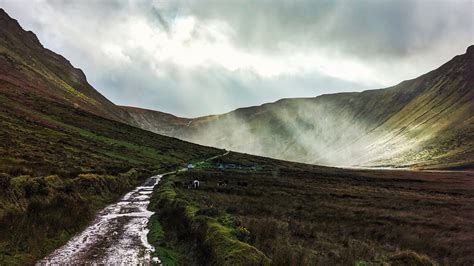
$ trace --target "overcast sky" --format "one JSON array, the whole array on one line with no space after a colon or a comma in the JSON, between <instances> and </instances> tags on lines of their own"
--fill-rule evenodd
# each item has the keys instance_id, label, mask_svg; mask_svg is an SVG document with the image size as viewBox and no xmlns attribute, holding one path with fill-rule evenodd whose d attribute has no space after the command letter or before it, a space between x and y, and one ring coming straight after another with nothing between
<instances>
[{"instance_id":1,"label":"overcast sky","mask_svg":"<svg viewBox=\"0 0 474 266\"><path fill-rule=\"evenodd\" d=\"M73 65L82 69L94 87L115 103L159 110L189 117L225 112L240 107L259 104L287 97L304 97L344 91L358 91L395 85L403 80L416 77L443 64L457 54L464 53L467 46L474 43L474 1L432 1L428 0L412 1L241 1L234 0L224 1L163 1L117 0L92 1L26 0L0 0L0 5L26 29L35 32L44 46L66 57Z\"/></svg>"}]
</instances>

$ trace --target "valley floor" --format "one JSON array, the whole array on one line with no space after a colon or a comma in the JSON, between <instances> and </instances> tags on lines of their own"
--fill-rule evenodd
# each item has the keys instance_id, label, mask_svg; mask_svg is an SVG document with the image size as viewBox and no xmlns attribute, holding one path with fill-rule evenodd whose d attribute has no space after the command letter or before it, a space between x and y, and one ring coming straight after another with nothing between
<instances>
[{"instance_id":1,"label":"valley floor","mask_svg":"<svg viewBox=\"0 0 474 266\"><path fill-rule=\"evenodd\" d=\"M232 153L226 156L215 160L203 168L164 177L156 189L151 204L163 225L166 240L181 251L181 260L187 264L198 264L210 257L215 261L254 261L259 260L264 262L266 256L274 265L352 265L356 264L429 265L435 263L443 265L473 265L474 256L474 172L440 171L372 170L355 170L330 168L280 161L254 156ZM200 182L199 189L189 189L187 183L197 178ZM246 245L256 248L258 252L244 252ZM194 228L200 231L188 232ZM221 233L222 238L216 238Z\"/></svg>"},{"instance_id":2,"label":"valley floor","mask_svg":"<svg viewBox=\"0 0 474 266\"><path fill-rule=\"evenodd\" d=\"M474 237L474 172L346 169L332 168L301 164L229 152L194 164L194 168L152 177L115 203L100 211L91 225L64 245L37 263L37 265L90 263L107 264L148 264L152 263L198 265L209 263L219 265L251 264L296 265L377 265L387 263L391 265L469 265L473 263ZM193 188L189 183L199 179L199 188Z\"/></svg>"}]
</instances>

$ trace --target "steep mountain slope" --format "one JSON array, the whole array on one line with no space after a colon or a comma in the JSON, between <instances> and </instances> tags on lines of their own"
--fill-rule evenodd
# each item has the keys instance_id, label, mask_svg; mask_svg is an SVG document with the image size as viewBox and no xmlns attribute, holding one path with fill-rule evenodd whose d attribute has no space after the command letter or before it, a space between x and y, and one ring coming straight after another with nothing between
<instances>
[{"instance_id":1,"label":"steep mountain slope","mask_svg":"<svg viewBox=\"0 0 474 266\"><path fill-rule=\"evenodd\" d=\"M0 9L0 265L27 265L46 255L84 227L93 219L95 211L111 202L153 174L178 168L190 161L198 160L222 153L222 151L155 134L120 122L124 112L101 95L87 83L85 76L81 71L72 67L66 59L43 48L33 33L24 31L16 22Z\"/></svg>"},{"instance_id":2,"label":"steep mountain slope","mask_svg":"<svg viewBox=\"0 0 474 266\"><path fill-rule=\"evenodd\" d=\"M405 81L393 87L356 93L343 93L319 96L314 98L286 99L256 107L242 108L226 114L190 119L174 117L170 119L170 115L157 112L125 108L137 124L148 130L198 143L276 158L303 162L342 166L379 166L444 168L455 167L472 167L474 158L473 116L474 84L474 46L470 46L465 54L457 56L437 69L415 79Z\"/></svg>"},{"instance_id":3,"label":"steep mountain slope","mask_svg":"<svg viewBox=\"0 0 474 266\"><path fill-rule=\"evenodd\" d=\"M29 31L24 31L16 20L12 19L4 10L0 8L0 79L20 87L24 92L40 94L44 98L80 109L111 119L124 122L128 121L126 117L122 117L127 114L99 93L87 82L86 77L81 70L73 67L64 57L44 48L35 35L35 34Z\"/></svg>"}]
</instances>

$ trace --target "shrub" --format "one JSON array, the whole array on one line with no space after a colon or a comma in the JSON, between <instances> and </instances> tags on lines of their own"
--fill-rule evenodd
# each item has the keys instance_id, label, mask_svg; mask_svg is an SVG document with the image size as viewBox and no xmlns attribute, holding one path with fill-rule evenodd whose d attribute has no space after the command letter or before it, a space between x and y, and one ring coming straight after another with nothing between
<instances>
[{"instance_id":1,"label":"shrub","mask_svg":"<svg viewBox=\"0 0 474 266\"><path fill-rule=\"evenodd\" d=\"M31 178L26 181L23 188L25 192L26 197L29 198L35 195L48 195L49 193L49 189L43 179L39 178Z\"/></svg>"},{"instance_id":2,"label":"shrub","mask_svg":"<svg viewBox=\"0 0 474 266\"><path fill-rule=\"evenodd\" d=\"M235 234L238 240L245 242L248 242L250 237L250 233L248 229L243 226L236 227Z\"/></svg>"},{"instance_id":3,"label":"shrub","mask_svg":"<svg viewBox=\"0 0 474 266\"><path fill-rule=\"evenodd\" d=\"M52 186L58 188L62 188L63 186L63 181L59 176L55 175L50 175L43 178L46 183L48 186Z\"/></svg>"},{"instance_id":4,"label":"shrub","mask_svg":"<svg viewBox=\"0 0 474 266\"><path fill-rule=\"evenodd\" d=\"M432 259L425 255L422 255L417 253L413 251L403 251L405 252L400 252L393 255L389 258L389 263L393 265L397 265L418 266L432 266L437 265Z\"/></svg>"}]
</instances>

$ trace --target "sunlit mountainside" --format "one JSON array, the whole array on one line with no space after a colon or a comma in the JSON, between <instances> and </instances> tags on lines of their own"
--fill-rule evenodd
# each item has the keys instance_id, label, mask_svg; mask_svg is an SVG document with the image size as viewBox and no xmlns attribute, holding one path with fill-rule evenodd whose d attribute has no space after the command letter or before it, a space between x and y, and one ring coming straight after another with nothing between
<instances>
[{"instance_id":1,"label":"sunlit mountainside","mask_svg":"<svg viewBox=\"0 0 474 266\"><path fill-rule=\"evenodd\" d=\"M412 80L408 80L390 88L366 91L358 93L343 93L324 95L313 98L282 99L276 102L253 107L243 108L225 114L189 119L180 118L164 113L125 107L127 111L133 118L132 122L140 127L154 132L187 140L197 143L276 158L301 162L348 167L353 166L439 168L472 168L473 163L474 101L474 46L470 46L465 54L459 55L437 69Z\"/></svg>"}]
</instances>

